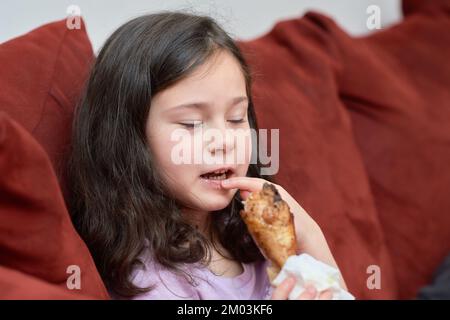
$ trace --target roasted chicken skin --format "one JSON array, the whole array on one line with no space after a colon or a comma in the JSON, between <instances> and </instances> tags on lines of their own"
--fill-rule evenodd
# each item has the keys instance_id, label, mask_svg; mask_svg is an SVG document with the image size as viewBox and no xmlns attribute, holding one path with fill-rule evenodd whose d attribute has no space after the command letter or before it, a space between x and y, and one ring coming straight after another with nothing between
<instances>
[{"instance_id":1,"label":"roasted chicken skin","mask_svg":"<svg viewBox=\"0 0 450 320\"><path fill-rule=\"evenodd\" d=\"M293 215L288 205L281 197L278 191L274 185L269 183L264 183L262 190L257 192L252 192L245 201L244 208L240 213L243 220L247 226L249 232L265 257L271 261L271 266L267 271L271 282L276 276L289 256L297 254L297 244L296 240Z\"/></svg>"}]
</instances>

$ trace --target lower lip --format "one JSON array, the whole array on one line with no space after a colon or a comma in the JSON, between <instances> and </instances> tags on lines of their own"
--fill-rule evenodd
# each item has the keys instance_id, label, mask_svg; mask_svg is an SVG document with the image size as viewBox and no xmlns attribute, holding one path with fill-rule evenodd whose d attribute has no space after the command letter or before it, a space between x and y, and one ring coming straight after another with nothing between
<instances>
[{"instance_id":1,"label":"lower lip","mask_svg":"<svg viewBox=\"0 0 450 320\"><path fill-rule=\"evenodd\" d=\"M217 180L207 179L200 177L200 179L204 185L210 188L218 190L222 188L221 185L221 181L223 180Z\"/></svg>"},{"instance_id":2,"label":"lower lip","mask_svg":"<svg viewBox=\"0 0 450 320\"><path fill-rule=\"evenodd\" d=\"M200 177L200 181L206 186L209 188L215 189L217 190L222 189L221 182L225 179L219 180L208 179ZM227 179L230 177L232 176L230 175L229 177L228 174L226 179Z\"/></svg>"}]
</instances>

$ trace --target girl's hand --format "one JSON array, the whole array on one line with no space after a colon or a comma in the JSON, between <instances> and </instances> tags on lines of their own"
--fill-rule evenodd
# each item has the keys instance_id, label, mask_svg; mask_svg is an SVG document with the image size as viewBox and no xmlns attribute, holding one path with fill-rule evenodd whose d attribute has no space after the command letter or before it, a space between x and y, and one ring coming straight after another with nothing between
<instances>
[{"instance_id":1,"label":"girl's hand","mask_svg":"<svg viewBox=\"0 0 450 320\"><path fill-rule=\"evenodd\" d=\"M329 248L325 238L319 226L300 205L283 187L260 178L242 177L234 177L221 181L222 188L227 189L240 189L240 194L242 199L245 200L251 192L262 190L263 184L267 182L272 184L276 187L282 198L289 206L294 216L294 224L296 232L296 236L298 245L298 250L297 254L306 253L327 264L338 268ZM348 290L343 279L342 278L341 285L343 289Z\"/></svg>"},{"instance_id":2,"label":"girl's hand","mask_svg":"<svg viewBox=\"0 0 450 320\"><path fill-rule=\"evenodd\" d=\"M272 294L271 300L287 300L291 291L294 288L296 280L292 277L289 277L282 282L279 286L275 288ZM328 290L325 290L319 293L314 286L307 286L304 292L297 297L297 300L315 300L316 298L319 300L332 300L332 292Z\"/></svg>"}]
</instances>

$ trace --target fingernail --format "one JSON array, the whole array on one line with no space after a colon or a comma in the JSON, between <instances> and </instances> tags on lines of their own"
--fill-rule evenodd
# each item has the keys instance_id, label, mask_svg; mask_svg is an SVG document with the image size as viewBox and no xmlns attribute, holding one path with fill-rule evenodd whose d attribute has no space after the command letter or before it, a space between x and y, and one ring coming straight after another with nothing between
<instances>
[{"instance_id":1,"label":"fingernail","mask_svg":"<svg viewBox=\"0 0 450 320\"><path fill-rule=\"evenodd\" d=\"M230 181L227 179L223 180L222 181L222 185L229 185Z\"/></svg>"}]
</instances>

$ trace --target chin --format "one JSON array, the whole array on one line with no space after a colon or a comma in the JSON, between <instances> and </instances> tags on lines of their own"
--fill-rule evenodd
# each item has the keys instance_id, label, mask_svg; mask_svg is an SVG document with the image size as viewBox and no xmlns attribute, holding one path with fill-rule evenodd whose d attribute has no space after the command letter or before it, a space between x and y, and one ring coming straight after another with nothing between
<instances>
[{"instance_id":1,"label":"chin","mask_svg":"<svg viewBox=\"0 0 450 320\"><path fill-rule=\"evenodd\" d=\"M216 211L221 210L227 207L231 202L234 194L218 195L213 195L203 194L200 198L205 200L200 204L201 209L205 211Z\"/></svg>"},{"instance_id":2,"label":"chin","mask_svg":"<svg viewBox=\"0 0 450 320\"><path fill-rule=\"evenodd\" d=\"M203 205L203 209L206 211L216 211L221 210L227 207L230 203L232 199L229 199L229 201L214 202L208 201L207 205L205 202Z\"/></svg>"}]
</instances>

